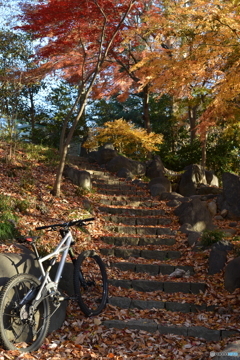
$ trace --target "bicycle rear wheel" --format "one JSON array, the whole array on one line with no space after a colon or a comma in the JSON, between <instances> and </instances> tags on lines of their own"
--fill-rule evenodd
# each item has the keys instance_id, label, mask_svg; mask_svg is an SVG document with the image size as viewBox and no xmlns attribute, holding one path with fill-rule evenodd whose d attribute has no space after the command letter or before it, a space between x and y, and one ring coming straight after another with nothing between
<instances>
[{"instance_id":1,"label":"bicycle rear wheel","mask_svg":"<svg viewBox=\"0 0 240 360\"><path fill-rule=\"evenodd\" d=\"M48 332L50 320L50 310L48 297L43 299L33 308L31 306L41 282L36 277L30 274L18 274L10 279L3 289L0 298L0 339L4 348L8 350L18 350L22 352L29 352L37 350L43 342Z\"/></svg>"},{"instance_id":2,"label":"bicycle rear wheel","mask_svg":"<svg viewBox=\"0 0 240 360\"><path fill-rule=\"evenodd\" d=\"M90 316L99 314L105 307L107 302L108 294L108 288L107 275L104 263L103 262L99 255L98 255L93 251L83 251L78 257L74 265L74 288L78 301L78 303L81 309L86 316Z\"/></svg>"}]
</instances>

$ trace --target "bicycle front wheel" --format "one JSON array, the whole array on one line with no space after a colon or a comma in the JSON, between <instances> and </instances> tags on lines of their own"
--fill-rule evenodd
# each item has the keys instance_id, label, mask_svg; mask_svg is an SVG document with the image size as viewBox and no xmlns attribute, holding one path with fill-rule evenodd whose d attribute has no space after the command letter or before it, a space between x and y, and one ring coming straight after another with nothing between
<instances>
[{"instance_id":1,"label":"bicycle front wheel","mask_svg":"<svg viewBox=\"0 0 240 360\"><path fill-rule=\"evenodd\" d=\"M29 352L37 350L43 342L47 334L50 321L50 310L48 298L44 298L33 307L32 308L32 303L37 293L40 283L36 277L30 274L17 274L9 280L9 282L4 287L0 297L0 339L4 348L8 350L18 350L22 352Z\"/></svg>"},{"instance_id":2,"label":"bicycle front wheel","mask_svg":"<svg viewBox=\"0 0 240 360\"><path fill-rule=\"evenodd\" d=\"M86 316L98 315L105 307L107 302L108 294L108 288L107 275L104 263L103 262L99 255L98 255L93 251L83 251L78 257L74 265L74 287L75 293L77 297L78 303L81 309Z\"/></svg>"}]
</instances>

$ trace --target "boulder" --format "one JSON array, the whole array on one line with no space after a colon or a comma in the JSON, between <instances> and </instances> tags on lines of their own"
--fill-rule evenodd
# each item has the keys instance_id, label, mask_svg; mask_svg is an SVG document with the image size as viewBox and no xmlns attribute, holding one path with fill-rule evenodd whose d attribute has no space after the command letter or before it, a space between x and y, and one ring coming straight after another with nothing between
<instances>
[{"instance_id":1,"label":"boulder","mask_svg":"<svg viewBox=\"0 0 240 360\"><path fill-rule=\"evenodd\" d=\"M186 171L182 174L179 185L179 193L184 196L191 196L196 194L196 190L199 184L205 184L207 183L204 169L202 166L195 164L186 167Z\"/></svg>"},{"instance_id":2,"label":"boulder","mask_svg":"<svg viewBox=\"0 0 240 360\"><path fill-rule=\"evenodd\" d=\"M166 191L161 191L161 193L167 192L171 192L172 188L171 187L171 183L168 178L163 175L162 176L155 178L150 181L148 186L151 192L151 188L155 185L161 185L165 190Z\"/></svg>"},{"instance_id":3,"label":"boulder","mask_svg":"<svg viewBox=\"0 0 240 360\"><path fill-rule=\"evenodd\" d=\"M181 225L187 223L191 226L190 231L195 231L200 232L204 230L213 230L214 226L212 221L212 217L207 207L206 203L197 198L193 198L192 200L188 202L184 202L178 207L174 210L174 214L179 217L179 221Z\"/></svg>"},{"instance_id":4,"label":"boulder","mask_svg":"<svg viewBox=\"0 0 240 360\"><path fill-rule=\"evenodd\" d=\"M134 177L132 173L130 172L131 171L125 168L123 168L119 170L116 175L117 177L122 178L129 179L129 180L133 178Z\"/></svg>"},{"instance_id":5,"label":"boulder","mask_svg":"<svg viewBox=\"0 0 240 360\"><path fill-rule=\"evenodd\" d=\"M233 292L235 289L240 287L240 257L237 257L229 262L226 267L225 269L224 280L224 285L226 290L230 292Z\"/></svg>"},{"instance_id":6,"label":"boulder","mask_svg":"<svg viewBox=\"0 0 240 360\"><path fill-rule=\"evenodd\" d=\"M17 274L24 273L30 273L38 277L39 277L41 273L37 263L35 257L34 253L25 247L19 245L19 247L16 247L16 251L19 251L19 253L0 253L0 287L4 286L11 277Z\"/></svg>"},{"instance_id":7,"label":"boulder","mask_svg":"<svg viewBox=\"0 0 240 360\"><path fill-rule=\"evenodd\" d=\"M217 203L221 213L221 215L223 210L227 214L228 219L240 220L240 177L236 175L229 173L224 173L222 177L223 186L223 190L222 194L218 196L217 201Z\"/></svg>"},{"instance_id":8,"label":"boulder","mask_svg":"<svg viewBox=\"0 0 240 360\"><path fill-rule=\"evenodd\" d=\"M97 159L98 151L94 150L95 151L90 151L88 154L88 159L89 163L93 163L97 162Z\"/></svg>"},{"instance_id":9,"label":"boulder","mask_svg":"<svg viewBox=\"0 0 240 360\"><path fill-rule=\"evenodd\" d=\"M38 278L41 274L37 261L36 261L34 253L27 248L19 245L15 248L19 249L19 253L0 253L0 288L2 289L5 284L7 283L10 278L17 274L26 273L30 273ZM67 301L63 301L57 310L52 316L50 320L50 325L49 332L52 332L60 328L65 320L66 315ZM54 312L56 308L50 303L52 312Z\"/></svg>"},{"instance_id":10,"label":"boulder","mask_svg":"<svg viewBox=\"0 0 240 360\"><path fill-rule=\"evenodd\" d=\"M193 226L190 223L184 222L186 223L183 223L179 229L180 232L185 234L190 235L188 234L194 232Z\"/></svg>"},{"instance_id":11,"label":"boulder","mask_svg":"<svg viewBox=\"0 0 240 360\"><path fill-rule=\"evenodd\" d=\"M226 250L222 250L214 246L213 246L210 252L209 259L209 268L208 273L209 275L213 275L222 271L224 267L227 260L227 252Z\"/></svg>"},{"instance_id":12,"label":"boulder","mask_svg":"<svg viewBox=\"0 0 240 360\"><path fill-rule=\"evenodd\" d=\"M158 184L153 184L150 188L150 190L151 196L156 197L156 196L160 196L162 193L166 192L166 189L164 185L157 183Z\"/></svg>"},{"instance_id":13,"label":"boulder","mask_svg":"<svg viewBox=\"0 0 240 360\"><path fill-rule=\"evenodd\" d=\"M193 231L189 231L188 234L188 243L190 246L197 245L200 241L201 237L201 233L199 232Z\"/></svg>"},{"instance_id":14,"label":"boulder","mask_svg":"<svg viewBox=\"0 0 240 360\"><path fill-rule=\"evenodd\" d=\"M153 160L148 163L146 169L146 176L150 179L156 178L162 176L163 176L164 172L164 166L159 156L155 156Z\"/></svg>"},{"instance_id":15,"label":"boulder","mask_svg":"<svg viewBox=\"0 0 240 360\"><path fill-rule=\"evenodd\" d=\"M90 173L84 170L79 170L75 168L68 165L65 165L63 173L64 176L70 179L73 183L74 184L84 189L90 190L92 186L91 181L91 177Z\"/></svg>"},{"instance_id":16,"label":"boulder","mask_svg":"<svg viewBox=\"0 0 240 360\"><path fill-rule=\"evenodd\" d=\"M106 144L99 148L96 155L96 162L100 165L102 165L107 163L112 160L112 159L118 155L118 154L113 145L114 144L108 143L106 143Z\"/></svg>"},{"instance_id":17,"label":"boulder","mask_svg":"<svg viewBox=\"0 0 240 360\"><path fill-rule=\"evenodd\" d=\"M209 194L216 196L222 193L222 189L220 188L215 187L206 185L200 185L200 187L196 189L196 193L199 195L211 195Z\"/></svg>"},{"instance_id":18,"label":"boulder","mask_svg":"<svg viewBox=\"0 0 240 360\"><path fill-rule=\"evenodd\" d=\"M121 169L124 168L128 169L133 175L138 176L144 176L146 172L146 166L142 163L128 158L121 155L119 155L115 157L106 164L106 169L111 172L116 173Z\"/></svg>"},{"instance_id":19,"label":"boulder","mask_svg":"<svg viewBox=\"0 0 240 360\"><path fill-rule=\"evenodd\" d=\"M208 208L210 212L212 215L213 216L215 216L217 213L217 206L216 201L210 201L212 202L208 203Z\"/></svg>"},{"instance_id":20,"label":"boulder","mask_svg":"<svg viewBox=\"0 0 240 360\"><path fill-rule=\"evenodd\" d=\"M166 205L170 207L176 207L180 205L182 203L178 200L171 200L167 202Z\"/></svg>"},{"instance_id":21,"label":"boulder","mask_svg":"<svg viewBox=\"0 0 240 360\"><path fill-rule=\"evenodd\" d=\"M208 185L213 186L219 187L219 181L216 175L211 171L205 171L206 180Z\"/></svg>"},{"instance_id":22,"label":"boulder","mask_svg":"<svg viewBox=\"0 0 240 360\"><path fill-rule=\"evenodd\" d=\"M97 163L100 165L103 165L110 161L113 158L118 155L117 151L115 149L113 144L111 143L106 143L97 150L92 151L88 153L88 159L90 163L96 162Z\"/></svg>"},{"instance_id":23,"label":"boulder","mask_svg":"<svg viewBox=\"0 0 240 360\"><path fill-rule=\"evenodd\" d=\"M176 200L182 202L191 200L189 199L191 198L186 198L179 194L180 193L174 192L166 192L162 194L161 193L160 200Z\"/></svg>"}]
</instances>

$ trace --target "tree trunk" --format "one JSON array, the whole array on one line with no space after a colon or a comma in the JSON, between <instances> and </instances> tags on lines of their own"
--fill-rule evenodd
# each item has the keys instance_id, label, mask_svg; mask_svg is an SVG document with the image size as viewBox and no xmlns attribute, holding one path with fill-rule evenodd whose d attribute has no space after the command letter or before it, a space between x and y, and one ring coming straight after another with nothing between
<instances>
[{"instance_id":1,"label":"tree trunk","mask_svg":"<svg viewBox=\"0 0 240 360\"><path fill-rule=\"evenodd\" d=\"M60 160L59 165L57 171L55 182L52 190L52 194L56 196L60 196L61 192L61 187L62 175L66 160L67 154L68 146L70 143L75 130L78 123L81 117L84 112L87 99L88 96L91 90L91 85L85 94L84 92L84 97L80 93L74 105L65 118L61 134L60 143ZM70 128L67 138L66 135L67 125L72 114L75 109L79 104L80 100L82 100L82 101L78 109L78 113L71 128Z\"/></svg>"},{"instance_id":2,"label":"tree trunk","mask_svg":"<svg viewBox=\"0 0 240 360\"><path fill-rule=\"evenodd\" d=\"M150 114L149 113L149 95L148 86L145 86L143 90L143 114L144 126L148 134L149 133L151 132Z\"/></svg>"},{"instance_id":3,"label":"tree trunk","mask_svg":"<svg viewBox=\"0 0 240 360\"><path fill-rule=\"evenodd\" d=\"M62 150L61 152L60 159L56 175L56 177L52 191L52 194L56 196L60 196L61 192L61 188L62 176L66 160L68 145L65 145Z\"/></svg>"},{"instance_id":4,"label":"tree trunk","mask_svg":"<svg viewBox=\"0 0 240 360\"><path fill-rule=\"evenodd\" d=\"M206 152L207 142L207 134L206 131L204 135L202 135L203 137L201 141L202 155L201 164L204 169L206 168L206 162L207 156Z\"/></svg>"},{"instance_id":5,"label":"tree trunk","mask_svg":"<svg viewBox=\"0 0 240 360\"><path fill-rule=\"evenodd\" d=\"M188 106L188 114L190 125L190 139L191 145L193 142L196 137L196 130L197 112L197 105L196 105L192 107L190 106Z\"/></svg>"},{"instance_id":6,"label":"tree trunk","mask_svg":"<svg viewBox=\"0 0 240 360\"><path fill-rule=\"evenodd\" d=\"M33 90L30 88L28 88L29 97L30 103L30 113L31 123L32 141L34 144L35 136L35 107L34 103Z\"/></svg>"}]
</instances>

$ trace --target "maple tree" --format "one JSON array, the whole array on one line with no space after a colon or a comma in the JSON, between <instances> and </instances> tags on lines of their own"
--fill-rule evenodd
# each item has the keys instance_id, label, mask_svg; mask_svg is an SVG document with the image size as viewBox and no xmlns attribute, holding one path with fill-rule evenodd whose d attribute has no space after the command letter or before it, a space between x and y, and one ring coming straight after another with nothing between
<instances>
[{"instance_id":1,"label":"maple tree","mask_svg":"<svg viewBox=\"0 0 240 360\"><path fill-rule=\"evenodd\" d=\"M144 36L140 31L142 23L142 19L147 12L152 6L152 2L144 0L136 7L134 14L127 19L126 27L122 33L122 40L118 47L111 48L111 67L106 69L106 71L101 73L100 80L94 87L93 92L93 96L97 98L105 96L107 98L115 95L119 101L125 101L132 94L138 97L142 100L142 115L144 127L150 134L152 127L149 108L150 96L149 86L147 85L142 88L140 92L138 90L140 78L139 78L137 69L133 70L133 66L139 63L144 56L145 49L151 51L152 43L151 36L147 35Z\"/></svg>"},{"instance_id":2,"label":"maple tree","mask_svg":"<svg viewBox=\"0 0 240 360\"><path fill-rule=\"evenodd\" d=\"M143 23L142 34L151 34L154 39L154 47L151 51L145 50L143 59L131 69L138 70L141 84L140 90L149 85L150 91L160 94L168 94L173 96L176 108L180 100L189 101L186 111L182 118L187 117L192 121L191 128L194 137L197 128L201 133L203 141L206 143L207 132L210 127L215 125L219 118L235 122L239 111L239 38L240 28L239 15L240 5L238 1L232 1L224 2L220 0L211 1L199 0L188 2L180 0L176 2L168 1L155 1L155 7L150 10Z\"/></svg>"},{"instance_id":3,"label":"maple tree","mask_svg":"<svg viewBox=\"0 0 240 360\"><path fill-rule=\"evenodd\" d=\"M118 120L106 122L102 128L99 127L92 129L91 134L88 140L84 145L84 147L92 149L97 148L105 143L110 141L114 146L118 152L123 153L129 155L134 158L146 158L149 153L159 150L157 145L161 144L163 140L162 135L153 133L154 132L149 133L144 129L138 128L132 123L126 121L122 119L118 119Z\"/></svg>"},{"instance_id":4,"label":"maple tree","mask_svg":"<svg viewBox=\"0 0 240 360\"><path fill-rule=\"evenodd\" d=\"M98 76L101 71L108 66L107 60L110 50L122 39L119 35L123 28L126 19L132 11L135 0L110 1L106 0L90 0L86 1L66 0L51 0L47 2L40 1L35 4L29 5L22 3L23 16L21 18L23 22L28 24L21 26L22 30L30 32L35 39L43 39L43 46L39 46L37 50L36 56L38 60L44 60L46 61L27 75L38 79L50 74L54 73L70 82L78 85L78 94L72 107L66 116L63 125L60 142L60 149L61 157L53 190L54 195L60 195L61 182L62 174L67 153L67 149L79 120L83 114L87 99ZM66 136L66 131L70 117L77 108L77 114L71 127Z\"/></svg>"}]
</instances>

